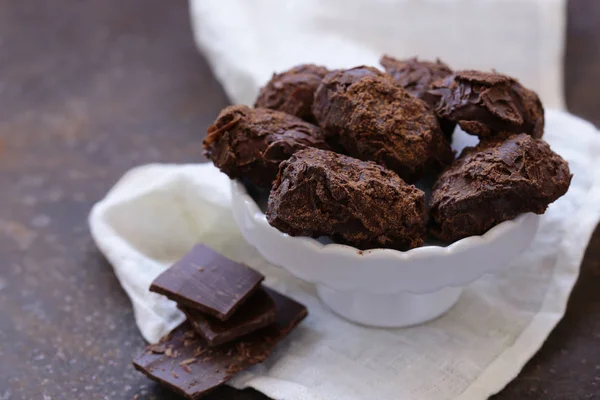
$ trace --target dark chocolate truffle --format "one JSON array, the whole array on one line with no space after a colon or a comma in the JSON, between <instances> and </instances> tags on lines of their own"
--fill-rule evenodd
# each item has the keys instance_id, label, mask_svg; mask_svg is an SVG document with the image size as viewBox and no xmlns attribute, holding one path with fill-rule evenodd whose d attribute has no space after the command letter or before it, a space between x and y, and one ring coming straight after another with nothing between
<instances>
[{"instance_id":1,"label":"dark chocolate truffle","mask_svg":"<svg viewBox=\"0 0 600 400\"><path fill-rule=\"evenodd\" d=\"M206 157L212 160L215 165L232 179L246 178L251 182L262 187L269 187L277 175L279 164L298 150L310 146L322 148L328 148L319 128L291 115L278 111L263 109L254 109L241 105L235 105L223 109L217 119L207 130L207 136L203 143Z\"/></svg>"},{"instance_id":2,"label":"dark chocolate truffle","mask_svg":"<svg viewBox=\"0 0 600 400\"><path fill-rule=\"evenodd\" d=\"M395 82L406 90L415 97L422 98L426 91L431 89L433 82L445 78L453 73L449 66L437 59L436 62L420 61L416 58L401 60L396 59L385 54L379 61L389 75L393 78Z\"/></svg>"},{"instance_id":3,"label":"dark chocolate truffle","mask_svg":"<svg viewBox=\"0 0 600 400\"><path fill-rule=\"evenodd\" d=\"M270 194L266 216L269 223L281 231L294 236L309 236L313 237L328 236L334 241L351 245L361 249L378 248L390 248L404 250L423 245L425 230L425 194L413 185L407 184L393 172L371 162L364 162L350 157L318 149L308 148L294 154L291 158L281 164L279 173Z\"/></svg>"},{"instance_id":4,"label":"dark chocolate truffle","mask_svg":"<svg viewBox=\"0 0 600 400\"><path fill-rule=\"evenodd\" d=\"M393 78L395 82L414 96L427 102L433 98L426 96L427 91L431 89L434 82L454 74L450 67L438 59L434 62L426 61L420 61L416 58L401 60L396 59L385 54L380 60L380 64L384 67L385 71ZM454 122L439 118L440 127L448 139L450 138L454 130L456 124ZM428 104L430 107L435 108L435 104Z\"/></svg>"},{"instance_id":5,"label":"dark chocolate truffle","mask_svg":"<svg viewBox=\"0 0 600 400\"><path fill-rule=\"evenodd\" d=\"M430 217L432 221L432 235L446 241L453 241L469 236L482 234L498 223L515 218L520 214L530 212L538 214L544 213L548 205L566 193L570 184L571 178L567 162L553 152L545 141L520 133L505 140L489 140L482 142L475 147L466 148L460 156L439 178L434 187L430 203Z\"/></svg>"},{"instance_id":6,"label":"dark chocolate truffle","mask_svg":"<svg viewBox=\"0 0 600 400\"><path fill-rule=\"evenodd\" d=\"M305 64L294 67L287 71L277 74L273 74L272 78L261 90L255 103L255 107L267 108L284 112L298 117L309 122L314 123L315 119L312 113L312 107L314 94L323 77L329 72L325 67L309 64Z\"/></svg>"},{"instance_id":7,"label":"dark chocolate truffle","mask_svg":"<svg viewBox=\"0 0 600 400\"><path fill-rule=\"evenodd\" d=\"M498 135L503 136L510 134L526 133L535 138L541 138L543 134L544 122L544 112L543 107L536 93L523 87L516 79L496 73L490 73L475 71L462 71L434 83L432 89L428 91L426 95L429 104L435 104L435 112L441 118L456 122L466 132L484 138Z\"/></svg>"},{"instance_id":8,"label":"dark chocolate truffle","mask_svg":"<svg viewBox=\"0 0 600 400\"><path fill-rule=\"evenodd\" d=\"M367 161L374 161L396 172L406 181L413 182L423 176L426 169L430 167L434 169L449 165L454 158L454 154L442 133L436 117L431 109L422 101L412 96L406 91L394 83L393 79L382 72L370 67L357 67L349 70L334 71L326 75L316 92L313 107L313 113L331 141L337 142L348 155Z\"/></svg>"}]
</instances>

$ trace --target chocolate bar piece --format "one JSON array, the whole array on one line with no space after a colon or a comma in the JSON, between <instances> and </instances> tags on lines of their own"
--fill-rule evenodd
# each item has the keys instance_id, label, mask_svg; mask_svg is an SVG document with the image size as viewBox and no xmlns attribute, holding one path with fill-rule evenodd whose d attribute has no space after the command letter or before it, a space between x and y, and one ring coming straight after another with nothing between
<instances>
[{"instance_id":1,"label":"chocolate bar piece","mask_svg":"<svg viewBox=\"0 0 600 400\"><path fill-rule=\"evenodd\" d=\"M244 337L237 341L214 348L209 347L207 343L197 335L189 323L185 322L156 344L148 346L143 353L133 360L133 364L135 368L157 382L190 399L196 399L223 384L238 372L266 359L277 344L296 326L307 316L307 308L282 294L272 291L270 293L276 305L277 311L276 323Z\"/></svg>"},{"instance_id":2,"label":"chocolate bar piece","mask_svg":"<svg viewBox=\"0 0 600 400\"><path fill-rule=\"evenodd\" d=\"M273 291L265 287L256 291L227 321L221 321L202 313L197 310L184 307L179 308L186 314L188 321L198 334L211 346L216 346L231 341L274 323L276 319L276 307L271 295Z\"/></svg>"},{"instance_id":3,"label":"chocolate bar piece","mask_svg":"<svg viewBox=\"0 0 600 400\"><path fill-rule=\"evenodd\" d=\"M237 263L225 257L206 246L199 244L166 271L157 277L150 287L150 291L162 294L182 306L197 309L204 313L212 315L223 321L227 320L242 303L257 289L264 278L262 274L242 264Z\"/></svg>"}]
</instances>

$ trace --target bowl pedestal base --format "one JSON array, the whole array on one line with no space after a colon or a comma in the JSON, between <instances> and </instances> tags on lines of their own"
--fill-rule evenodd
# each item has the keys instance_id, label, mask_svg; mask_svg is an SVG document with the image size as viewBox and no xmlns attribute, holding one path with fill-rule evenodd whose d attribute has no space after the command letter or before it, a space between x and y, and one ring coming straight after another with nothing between
<instances>
[{"instance_id":1,"label":"bowl pedestal base","mask_svg":"<svg viewBox=\"0 0 600 400\"><path fill-rule=\"evenodd\" d=\"M380 295L357 292L335 290L321 284L316 285L318 296L327 306L337 314L353 322L374 327L405 327L426 322L442 315L455 305L462 291L463 287L446 287L436 292L424 294L414 294L407 292Z\"/></svg>"}]
</instances>

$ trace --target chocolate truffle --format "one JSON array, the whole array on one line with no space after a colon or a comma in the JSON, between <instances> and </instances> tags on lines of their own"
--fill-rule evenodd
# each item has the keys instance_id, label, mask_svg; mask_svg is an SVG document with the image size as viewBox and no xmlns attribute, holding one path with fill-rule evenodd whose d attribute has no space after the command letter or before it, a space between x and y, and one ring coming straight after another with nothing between
<instances>
[{"instance_id":1,"label":"chocolate truffle","mask_svg":"<svg viewBox=\"0 0 600 400\"><path fill-rule=\"evenodd\" d=\"M314 123L315 119L312 113L312 107L314 94L323 77L329 72L325 67L309 64L305 64L294 67L287 71L277 74L273 74L272 78L261 90L255 103L255 107L267 108L284 112L298 117L309 122Z\"/></svg>"},{"instance_id":2,"label":"chocolate truffle","mask_svg":"<svg viewBox=\"0 0 600 400\"><path fill-rule=\"evenodd\" d=\"M439 178L434 186L430 204L430 217L432 221L432 235L446 241L453 241L469 236L482 234L498 223L515 218L520 214L530 212L538 214L544 213L548 205L566 193L571 180L571 176L567 162L551 150L545 141L520 133L505 140L490 140L482 142L475 147L466 148L460 156Z\"/></svg>"},{"instance_id":3,"label":"chocolate truffle","mask_svg":"<svg viewBox=\"0 0 600 400\"><path fill-rule=\"evenodd\" d=\"M309 236L313 237L328 236L334 241L351 245L361 249L378 248L390 248L404 250L423 245L425 230L425 193L406 183L393 172L371 162L365 162L329 151L307 148L296 153L288 160L281 164L279 173L270 194L266 216L269 223L281 231L294 236Z\"/></svg>"},{"instance_id":4,"label":"chocolate truffle","mask_svg":"<svg viewBox=\"0 0 600 400\"><path fill-rule=\"evenodd\" d=\"M380 64L384 67L385 71L393 78L395 82L414 96L423 100L427 103L431 98L426 96L427 91L432 88L432 84L436 81L450 76L453 72L450 67L438 59L434 62L426 61L420 61L416 58L401 60L396 59L385 54L380 60ZM447 138L450 138L454 130L456 123L445 119L439 119L440 126ZM430 107L435 108L435 104L428 104Z\"/></svg>"},{"instance_id":5,"label":"chocolate truffle","mask_svg":"<svg viewBox=\"0 0 600 400\"><path fill-rule=\"evenodd\" d=\"M543 134L544 122L544 112L543 107L536 93L523 87L516 79L496 73L490 73L475 71L462 71L434 83L432 89L428 91L426 95L429 104L435 104L435 112L441 118L456 122L466 132L484 138L498 135L503 136L510 134L526 133L535 138L541 138Z\"/></svg>"},{"instance_id":6,"label":"chocolate truffle","mask_svg":"<svg viewBox=\"0 0 600 400\"><path fill-rule=\"evenodd\" d=\"M393 78L395 82L414 96L420 98L432 87L432 83L453 74L453 71L444 63L438 59L436 62L420 61L416 58L401 60L396 59L385 54L380 60L380 64L384 67L385 71Z\"/></svg>"},{"instance_id":7,"label":"chocolate truffle","mask_svg":"<svg viewBox=\"0 0 600 400\"><path fill-rule=\"evenodd\" d=\"M412 96L406 91L394 83L393 79L382 72L370 67L363 66L347 70L334 71L325 76L316 92L313 107L313 113L331 141L336 141L348 155L367 161L374 161L392 170L405 180L411 182L419 179L429 167L435 168L447 166L454 159L454 154L442 133L436 117L431 109L422 101Z\"/></svg>"},{"instance_id":8,"label":"chocolate truffle","mask_svg":"<svg viewBox=\"0 0 600 400\"><path fill-rule=\"evenodd\" d=\"M215 122L208 129L206 138L203 143L206 157L212 160L215 165L232 179L244 178L261 187L269 187L276 176L280 162L288 158L297 150L310 146L324 148L328 147L319 128L291 115L278 111L263 109L254 109L241 105L234 105L222 110Z\"/></svg>"}]
</instances>

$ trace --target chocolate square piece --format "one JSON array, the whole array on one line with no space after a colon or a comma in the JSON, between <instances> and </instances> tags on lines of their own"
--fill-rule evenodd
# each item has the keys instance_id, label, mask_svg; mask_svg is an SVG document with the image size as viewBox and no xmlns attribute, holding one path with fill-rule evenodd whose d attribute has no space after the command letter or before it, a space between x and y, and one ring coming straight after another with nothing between
<instances>
[{"instance_id":1,"label":"chocolate square piece","mask_svg":"<svg viewBox=\"0 0 600 400\"><path fill-rule=\"evenodd\" d=\"M246 302L226 321L221 321L203 313L195 309L179 307L186 314L188 321L198 334L211 346L216 346L231 341L240 337L246 335L275 322L276 318L276 306L270 294L274 292L270 289L263 287L250 296Z\"/></svg>"},{"instance_id":2,"label":"chocolate square piece","mask_svg":"<svg viewBox=\"0 0 600 400\"><path fill-rule=\"evenodd\" d=\"M304 306L272 290L271 295L276 305L277 313L276 323L244 337L237 341L213 348L197 335L189 323L185 322L156 344L148 346L143 353L133 360L133 364L135 368L161 384L190 399L197 399L226 382L238 372L265 360L278 343L307 316L307 311Z\"/></svg>"},{"instance_id":3,"label":"chocolate square piece","mask_svg":"<svg viewBox=\"0 0 600 400\"><path fill-rule=\"evenodd\" d=\"M245 300L251 294L258 288L264 276L244 265L233 261L227 258L202 244L198 244L180 260L156 278L150 287L150 291L162 294L182 306L199 310L204 313L210 314L223 321L228 319L233 313Z\"/></svg>"}]
</instances>

